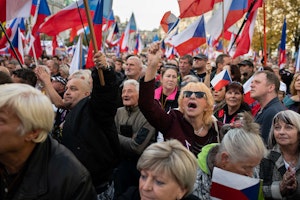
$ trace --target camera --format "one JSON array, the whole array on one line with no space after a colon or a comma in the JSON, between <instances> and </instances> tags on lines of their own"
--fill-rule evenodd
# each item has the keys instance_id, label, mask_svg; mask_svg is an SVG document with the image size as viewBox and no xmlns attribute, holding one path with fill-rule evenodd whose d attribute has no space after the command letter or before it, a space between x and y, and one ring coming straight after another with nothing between
<instances>
[{"instance_id":1,"label":"camera","mask_svg":"<svg viewBox=\"0 0 300 200\"><path fill-rule=\"evenodd\" d=\"M130 125L120 125L120 131L121 135L125 136L126 137L130 137L131 138L133 134L132 126Z\"/></svg>"}]
</instances>

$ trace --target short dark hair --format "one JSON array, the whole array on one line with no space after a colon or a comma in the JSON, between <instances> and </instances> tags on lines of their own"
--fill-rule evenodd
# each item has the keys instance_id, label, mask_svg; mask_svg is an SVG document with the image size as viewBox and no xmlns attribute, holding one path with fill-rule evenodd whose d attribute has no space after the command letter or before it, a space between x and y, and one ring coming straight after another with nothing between
<instances>
[{"instance_id":1,"label":"short dark hair","mask_svg":"<svg viewBox=\"0 0 300 200\"><path fill-rule=\"evenodd\" d=\"M31 70L30 69L22 68L23 69L18 69L12 72L12 75L14 75L19 78L22 79L22 83L28 84L34 87L35 87L35 86L37 82L37 77L35 73Z\"/></svg>"},{"instance_id":2,"label":"short dark hair","mask_svg":"<svg viewBox=\"0 0 300 200\"><path fill-rule=\"evenodd\" d=\"M192 66L193 64L193 57L190 55L187 54L179 58L182 59L187 59L189 64Z\"/></svg>"},{"instance_id":3,"label":"short dark hair","mask_svg":"<svg viewBox=\"0 0 300 200\"><path fill-rule=\"evenodd\" d=\"M216 59L216 66L218 67L219 62L221 64L225 63L224 62L224 58L227 57L231 57L227 54L220 54Z\"/></svg>"},{"instance_id":4,"label":"short dark hair","mask_svg":"<svg viewBox=\"0 0 300 200\"><path fill-rule=\"evenodd\" d=\"M258 71L254 74L256 75L261 74L265 74L266 76L267 82L270 84L274 84L275 86L275 91L277 95L279 90L280 85L280 81L278 77L273 72L265 70L261 70L263 71Z\"/></svg>"}]
</instances>

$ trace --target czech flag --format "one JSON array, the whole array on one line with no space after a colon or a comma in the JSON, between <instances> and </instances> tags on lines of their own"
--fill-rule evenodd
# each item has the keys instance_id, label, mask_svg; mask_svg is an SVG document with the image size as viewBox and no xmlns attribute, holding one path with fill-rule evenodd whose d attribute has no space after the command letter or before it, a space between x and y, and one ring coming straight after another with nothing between
<instances>
[{"instance_id":1,"label":"czech flag","mask_svg":"<svg viewBox=\"0 0 300 200\"><path fill-rule=\"evenodd\" d=\"M39 32L44 33L50 36L54 36L59 34L61 32L71 28L82 24L82 20L84 24L85 23L87 22L87 17L85 12L83 0L78 0L80 1L75 2L53 15L45 22L40 26ZM94 13L98 3L98 0L89 0L88 2L92 18L94 15Z\"/></svg>"},{"instance_id":2,"label":"czech flag","mask_svg":"<svg viewBox=\"0 0 300 200\"><path fill-rule=\"evenodd\" d=\"M6 32L8 36L10 41L12 41L13 38L16 33L20 23L21 23L22 19L23 18L14 18L16 19L12 20L11 24L9 26L6 30ZM2 37L0 40L0 48L3 48L8 45L8 41L6 37Z\"/></svg>"},{"instance_id":3,"label":"czech flag","mask_svg":"<svg viewBox=\"0 0 300 200\"><path fill-rule=\"evenodd\" d=\"M214 167L212 179L212 183L210 193L212 199L216 199L229 200L233 199L246 200L263 200L262 184L262 180L249 177L234 173Z\"/></svg>"},{"instance_id":4,"label":"czech flag","mask_svg":"<svg viewBox=\"0 0 300 200\"><path fill-rule=\"evenodd\" d=\"M97 45L98 48L101 49L102 43L102 34L103 10L103 1L105 0L99 0L96 10L93 20L93 23L94 29ZM93 54L94 48L92 42L92 40L90 40L89 47L88 55L86 63L86 68L91 68L95 65L92 58L93 58Z\"/></svg>"},{"instance_id":5,"label":"czech flag","mask_svg":"<svg viewBox=\"0 0 300 200\"><path fill-rule=\"evenodd\" d=\"M1 23L15 18L25 17L29 17L32 4L32 0L0 0L0 6L1 10L0 15L0 21Z\"/></svg>"},{"instance_id":6,"label":"czech flag","mask_svg":"<svg viewBox=\"0 0 300 200\"><path fill-rule=\"evenodd\" d=\"M128 45L131 32L132 33L136 31L137 30L135 18L133 12L128 23L122 35L121 34L120 43L120 52L124 52L128 51Z\"/></svg>"},{"instance_id":7,"label":"czech flag","mask_svg":"<svg viewBox=\"0 0 300 200\"><path fill-rule=\"evenodd\" d=\"M50 16L51 14L48 4L46 0L40 0L40 3L38 7L38 10L35 23L32 29L32 34L35 35L37 34L38 29L41 24L45 21L46 17Z\"/></svg>"},{"instance_id":8,"label":"czech flag","mask_svg":"<svg viewBox=\"0 0 300 200\"><path fill-rule=\"evenodd\" d=\"M206 43L206 35L204 23L204 18L205 17L201 16L193 23L183 31L179 33L171 38L170 43L173 45L180 56L190 53L195 49L205 43Z\"/></svg>"},{"instance_id":9,"label":"czech flag","mask_svg":"<svg viewBox=\"0 0 300 200\"><path fill-rule=\"evenodd\" d=\"M20 30L20 28L18 28L17 31L14 36L11 42L12 42L12 45L17 55L17 56L14 54L12 48L9 48L9 52L12 56L13 57L17 58L18 57L23 65L24 63L24 57L23 46L22 42L23 42L22 38L22 34Z\"/></svg>"},{"instance_id":10,"label":"czech flag","mask_svg":"<svg viewBox=\"0 0 300 200\"><path fill-rule=\"evenodd\" d=\"M279 57L279 63L280 69L284 68L284 64L286 63L286 26L287 26L286 22L286 18L285 17L282 29L281 42L280 41Z\"/></svg>"},{"instance_id":11,"label":"czech flag","mask_svg":"<svg viewBox=\"0 0 300 200\"><path fill-rule=\"evenodd\" d=\"M215 75L213 79L212 78L211 83L213 87L216 91L218 91L223 88L223 87L227 85L232 81L229 73L227 69L225 69L220 72L220 73Z\"/></svg>"},{"instance_id":12,"label":"czech flag","mask_svg":"<svg viewBox=\"0 0 300 200\"><path fill-rule=\"evenodd\" d=\"M178 23L179 22L179 18L174 15L174 14L170 12L172 11L169 11L165 13L162 18L160 24L161 25L163 30L167 33L168 33L174 29Z\"/></svg>"}]
</instances>

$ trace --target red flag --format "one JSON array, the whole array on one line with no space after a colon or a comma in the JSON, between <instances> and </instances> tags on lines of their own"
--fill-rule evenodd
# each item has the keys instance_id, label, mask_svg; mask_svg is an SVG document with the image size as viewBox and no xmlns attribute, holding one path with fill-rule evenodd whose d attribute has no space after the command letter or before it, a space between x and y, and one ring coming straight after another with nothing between
<instances>
[{"instance_id":1,"label":"red flag","mask_svg":"<svg viewBox=\"0 0 300 200\"><path fill-rule=\"evenodd\" d=\"M178 2L180 10L180 18L185 18L190 17L199 16L213 9L214 4L220 2L222 2L222 0L178 0Z\"/></svg>"},{"instance_id":2,"label":"red flag","mask_svg":"<svg viewBox=\"0 0 300 200\"><path fill-rule=\"evenodd\" d=\"M87 19L84 7L83 0L79 0L79 1L72 4L53 15L45 22L40 26L39 32L44 33L50 36L54 36L59 34L61 32L70 28L75 27L82 24L82 20L84 24L85 23L87 22ZM99 0L89 0L88 2L90 10L91 10L91 16L94 16L94 12L96 8L98 1Z\"/></svg>"},{"instance_id":3,"label":"red flag","mask_svg":"<svg viewBox=\"0 0 300 200\"><path fill-rule=\"evenodd\" d=\"M134 15L133 12L128 23L122 35L121 34L120 43L120 52L124 52L128 51L128 45L131 32L132 33L136 31L137 29Z\"/></svg>"}]
</instances>

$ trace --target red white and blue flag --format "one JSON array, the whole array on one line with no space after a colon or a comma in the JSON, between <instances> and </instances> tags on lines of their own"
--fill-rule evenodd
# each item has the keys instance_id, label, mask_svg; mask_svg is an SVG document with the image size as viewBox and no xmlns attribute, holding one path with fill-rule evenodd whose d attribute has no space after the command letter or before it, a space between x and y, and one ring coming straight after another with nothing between
<instances>
[{"instance_id":1,"label":"red white and blue flag","mask_svg":"<svg viewBox=\"0 0 300 200\"><path fill-rule=\"evenodd\" d=\"M172 31L176 26L179 22L179 18L174 15L174 14L170 12L172 11L169 11L165 13L162 18L160 24L165 33L168 33Z\"/></svg>"},{"instance_id":2,"label":"red white and blue flag","mask_svg":"<svg viewBox=\"0 0 300 200\"><path fill-rule=\"evenodd\" d=\"M214 167L212 179L212 183L210 193L212 199L217 200L215 199L229 200L233 199L246 200L263 200L262 185L262 180L249 177L231 172Z\"/></svg>"},{"instance_id":3,"label":"red white and blue flag","mask_svg":"<svg viewBox=\"0 0 300 200\"><path fill-rule=\"evenodd\" d=\"M128 46L130 37L130 34L136 32L137 30L137 28L135 18L133 12L128 23L122 35L121 34L120 43L120 52L124 52L128 51L129 46L128 48Z\"/></svg>"},{"instance_id":4,"label":"red white and blue flag","mask_svg":"<svg viewBox=\"0 0 300 200\"><path fill-rule=\"evenodd\" d=\"M32 16L36 16L36 18L34 26L32 28L32 33L34 36L38 33L38 29L41 24L45 21L46 17L50 16L51 14L48 4L46 0L40 0L40 2L38 6L37 7L38 11Z\"/></svg>"},{"instance_id":5,"label":"red white and blue flag","mask_svg":"<svg viewBox=\"0 0 300 200\"><path fill-rule=\"evenodd\" d=\"M213 79L211 81L211 85L213 86L214 90L218 91L223 88L223 87L227 85L232 81L229 73L227 69L225 69L223 70L219 73L215 75Z\"/></svg>"},{"instance_id":6,"label":"red white and blue flag","mask_svg":"<svg viewBox=\"0 0 300 200\"><path fill-rule=\"evenodd\" d=\"M100 50L102 46L102 31L103 13L103 4L104 0L99 0L96 10L93 20L94 31L95 33L97 45L97 46ZM92 40L90 40L89 47L88 55L86 63L86 68L91 68L95 65L92 58L93 58L93 54L94 48L92 42Z\"/></svg>"},{"instance_id":7,"label":"red white and blue flag","mask_svg":"<svg viewBox=\"0 0 300 200\"><path fill-rule=\"evenodd\" d=\"M73 27L75 27L87 22L87 17L85 12L83 0L78 0L80 1L75 2L72 4L61 10L47 19L47 21L43 23L40 27L39 32L45 33L46 34L50 36L54 36L59 34L60 32L64 31ZM91 12L91 16L93 17L98 3L98 0L89 0L88 3Z\"/></svg>"},{"instance_id":8,"label":"red white and blue flag","mask_svg":"<svg viewBox=\"0 0 300 200\"><path fill-rule=\"evenodd\" d=\"M279 52L279 63L280 69L284 68L284 64L286 63L286 28L287 24L286 23L286 18L285 18L283 23L282 32L280 45Z\"/></svg>"},{"instance_id":9,"label":"red white and blue flag","mask_svg":"<svg viewBox=\"0 0 300 200\"><path fill-rule=\"evenodd\" d=\"M180 56L190 53L195 49L202 45L206 43L206 35L204 23L204 18L205 17L201 16L193 23L184 30L171 38L170 43L173 45Z\"/></svg>"},{"instance_id":10,"label":"red white and blue flag","mask_svg":"<svg viewBox=\"0 0 300 200\"><path fill-rule=\"evenodd\" d=\"M13 20L11 19L23 17L26 18L30 16L30 12L32 4L32 0L0 0L0 6L1 10L0 15L0 22L2 23L6 21Z\"/></svg>"},{"instance_id":11,"label":"red white and blue flag","mask_svg":"<svg viewBox=\"0 0 300 200\"><path fill-rule=\"evenodd\" d=\"M258 10L253 10L250 14L248 19L242 32L237 42L236 47L235 53L233 57L234 58L248 53L251 45L253 35L256 19L257 14Z\"/></svg>"},{"instance_id":12,"label":"red white and blue flag","mask_svg":"<svg viewBox=\"0 0 300 200\"><path fill-rule=\"evenodd\" d=\"M24 35L23 37L21 30L20 32L20 28L18 28L17 31L14 36L11 42L14 49L17 55L17 57L13 52L12 47L9 48L9 53L13 56L11 57L15 57L15 58L20 60L23 65L24 61L24 56L23 45L23 41Z\"/></svg>"},{"instance_id":13,"label":"red white and blue flag","mask_svg":"<svg viewBox=\"0 0 300 200\"><path fill-rule=\"evenodd\" d=\"M6 30L7 35L8 35L10 41L12 41L13 38L17 32L20 22L21 24L22 18L16 18L12 20L12 21ZM0 40L0 48L4 48L4 47L9 45L8 41L6 37L2 37Z\"/></svg>"},{"instance_id":14,"label":"red white and blue flag","mask_svg":"<svg viewBox=\"0 0 300 200\"><path fill-rule=\"evenodd\" d=\"M103 25L102 29L103 31L107 31L110 27L113 27L111 26L115 23L115 19L113 10L111 10L109 16L108 14L108 18L103 17Z\"/></svg>"},{"instance_id":15,"label":"red white and blue flag","mask_svg":"<svg viewBox=\"0 0 300 200\"><path fill-rule=\"evenodd\" d=\"M221 2L224 0L178 0L179 7L180 11L180 18L185 18L190 17L199 16L213 9L215 3Z\"/></svg>"},{"instance_id":16,"label":"red white and blue flag","mask_svg":"<svg viewBox=\"0 0 300 200\"><path fill-rule=\"evenodd\" d=\"M107 44L111 47L115 46L118 44L113 42L114 40L115 42L115 38L116 36L118 32L119 34L119 31L117 23L115 23L111 26L113 27L111 28L106 39L106 44Z\"/></svg>"},{"instance_id":17,"label":"red white and blue flag","mask_svg":"<svg viewBox=\"0 0 300 200\"><path fill-rule=\"evenodd\" d=\"M36 12L38 4L38 1L40 0L32 0L32 5L30 13L31 16L34 16Z\"/></svg>"}]
</instances>

